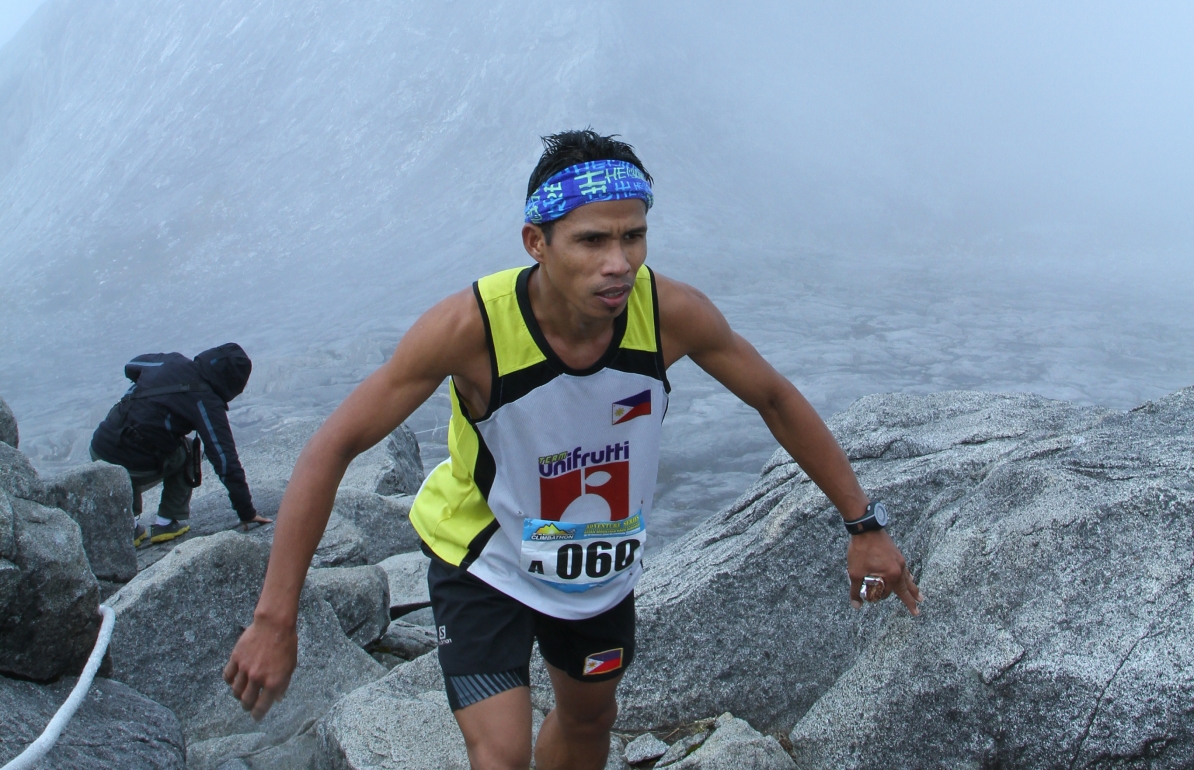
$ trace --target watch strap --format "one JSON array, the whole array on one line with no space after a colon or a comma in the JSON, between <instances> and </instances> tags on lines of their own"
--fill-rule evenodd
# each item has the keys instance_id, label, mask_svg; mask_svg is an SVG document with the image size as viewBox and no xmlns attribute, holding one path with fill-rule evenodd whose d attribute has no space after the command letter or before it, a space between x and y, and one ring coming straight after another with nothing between
<instances>
[{"instance_id":1,"label":"watch strap","mask_svg":"<svg viewBox=\"0 0 1194 770\"><path fill-rule=\"evenodd\" d=\"M886 525L879 522L876 513L877 502L871 502L867 507L864 516L855 520L842 522L846 529L851 535L856 535L875 530L884 529Z\"/></svg>"}]
</instances>

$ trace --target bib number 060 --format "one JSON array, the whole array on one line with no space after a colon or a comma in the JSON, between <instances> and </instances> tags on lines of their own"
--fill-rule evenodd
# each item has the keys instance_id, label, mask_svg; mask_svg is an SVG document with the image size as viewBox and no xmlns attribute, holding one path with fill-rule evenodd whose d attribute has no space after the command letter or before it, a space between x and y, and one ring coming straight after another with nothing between
<instances>
[{"instance_id":1,"label":"bib number 060","mask_svg":"<svg viewBox=\"0 0 1194 770\"><path fill-rule=\"evenodd\" d=\"M616 546L604 541L594 541L584 547L576 543L568 543L558 549L556 570L557 576L569 580L579 578L583 572L588 578L603 578L612 571L617 572L623 571L634 563L637 550L641 544L638 540L628 539L618 542Z\"/></svg>"}]
</instances>

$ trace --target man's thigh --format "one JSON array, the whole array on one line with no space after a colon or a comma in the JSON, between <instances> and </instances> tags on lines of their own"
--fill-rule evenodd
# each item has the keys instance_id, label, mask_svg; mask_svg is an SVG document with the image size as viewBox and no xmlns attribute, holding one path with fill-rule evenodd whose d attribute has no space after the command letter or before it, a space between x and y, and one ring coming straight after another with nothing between
<instances>
[{"instance_id":1,"label":"man's thigh","mask_svg":"<svg viewBox=\"0 0 1194 770\"><path fill-rule=\"evenodd\" d=\"M528 767L531 760L531 707L529 689L529 662L533 641L534 618L529 609L461 569L433 557L428 570L428 584L439 643L438 654L449 703L464 737L472 766L479 768Z\"/></svg>"},{"instance_id":2,"label":"man's thigh","mask_svg":"<svg viewBox=\"0 0 1194 770\"><path fill-rule=\"evenodd\" d=\"M439 643L438 656L450 705L455 712L514 688L529 686L529 661L534 638L534 616L530 609L486 584L466 571L433 557L428 570L428 585Z\"/></svg>"}]
</instances>

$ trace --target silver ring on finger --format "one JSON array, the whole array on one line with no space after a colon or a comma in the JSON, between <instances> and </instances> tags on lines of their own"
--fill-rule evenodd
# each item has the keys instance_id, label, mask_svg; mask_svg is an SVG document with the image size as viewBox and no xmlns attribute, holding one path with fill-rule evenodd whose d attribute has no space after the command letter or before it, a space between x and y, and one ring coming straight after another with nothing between
<instances>
[{"instance_id":1,"label":"silver ring on finger","mask_svg":"<svg viewBox=\"0 0 1194 770\"><path fill-rule=\"evenodd\" d=\"M864 577L860 591L860 598L864 601L872 603L882 601L887 595L887 589L885 581L881 576L873 575L869 575Z\"/></svg>"}]
</instances>

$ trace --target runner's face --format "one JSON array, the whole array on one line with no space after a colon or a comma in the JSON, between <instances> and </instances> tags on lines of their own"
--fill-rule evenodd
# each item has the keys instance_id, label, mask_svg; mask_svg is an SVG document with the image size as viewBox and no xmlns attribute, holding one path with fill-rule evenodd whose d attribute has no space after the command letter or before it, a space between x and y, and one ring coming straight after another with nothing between
<instances>
[{"instance_id":1,"label":"runner's face","mask_svg":"<svg viewBox=\"0 0 1194 770\"><path fill-rule=\"evenodd\" d=\"M646 207L640 199L591 203L577 208L555 224L550 245L542 237L542 231L531 225L524 226L524 244L542 268L552 286L571 305L585 315L595 318L614 318L625 308L638 271L646 259Z\"/></svg>"}]
</instances>

